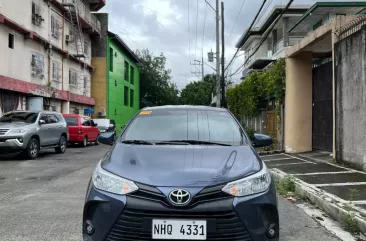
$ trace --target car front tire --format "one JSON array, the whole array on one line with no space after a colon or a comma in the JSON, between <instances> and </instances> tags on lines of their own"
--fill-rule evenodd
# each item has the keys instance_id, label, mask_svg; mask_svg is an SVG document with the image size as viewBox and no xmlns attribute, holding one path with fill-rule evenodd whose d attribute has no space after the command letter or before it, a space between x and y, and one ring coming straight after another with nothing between
<instances>
[{"instance_id":1,"label":"car front tire","mask_svg":"<svg viewBox=\"0 0 366 241\"><path fill-rule=\"evenodd\" d=\"M38 157L40 148L38 139L32 138L29 142L27 146L27 148L24 153L27 158L32 159L36 159Z\"/></svg>"},{"instance_id":2,"label":"car front tire","mask_svg":"<svg viewBox=\"0 0 366 241\"><path fill-rule=\"evenodd\" d=\"M96 141L94 143L95 145L99 145L100 144L99 140L99 136L98 134Z\"/></svg>"},{"instance_id":3,"label":"car front tire","mask_svg":"<svg viewBox=\"0 0 366 241\"><path fill-rule=\"evenodd\" d=\"M61 154L65 153L67 146L67 141L65 137L63 136L62 135L59 141L59 146L55 148L56 153Z\"/></svg>"}]
</instances>

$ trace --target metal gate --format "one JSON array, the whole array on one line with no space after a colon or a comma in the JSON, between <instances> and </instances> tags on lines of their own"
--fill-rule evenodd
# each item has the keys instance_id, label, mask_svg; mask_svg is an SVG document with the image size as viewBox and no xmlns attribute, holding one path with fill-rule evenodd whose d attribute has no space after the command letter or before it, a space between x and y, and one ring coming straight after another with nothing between
<instances>
[{"instance_id":1,"label":"metal gate","mask_svg":"<svg viewBox=\"0 0 366 241\"><path fill-rule=\"evenodd\" d=\"M332 79L332 62L329 62L313 68L313 73L312 77L313 85L313 98L312 121L312 148L321 150L332 151L333 147L333 114Z\"/></svg>"}]
</instances>

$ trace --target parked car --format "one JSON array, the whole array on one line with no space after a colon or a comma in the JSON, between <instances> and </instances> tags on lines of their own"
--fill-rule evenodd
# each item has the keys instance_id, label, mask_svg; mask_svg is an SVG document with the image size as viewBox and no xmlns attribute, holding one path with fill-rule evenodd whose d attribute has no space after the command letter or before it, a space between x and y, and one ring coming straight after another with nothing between
<instances>
[{"instance_id":1,"label":"parked car","mask_svg":"<svg viewBox=\"0 0 366 241\"><path fill-rule=\"evenodd\" d=\"M103 119L100 118L96 119L91 119L99 126L97 126L101 133L107 132L111 132L116 133L116 128L115 121L111 119Z\"/></svg>"},{"instance_id":2,"label":"parked car","mask_svg":"<svg viewBox=\"0 0 366 241\"><path fill-rule=\"evenodd\" d=\"M97 124L92 121L90 117L76 114L63 114L64 117L67 123L68 130L69 134L69 144L81 144L83 148L84 147L85 147L90 143L94 142L95 146L99 144L99 138L100 132L98 128L97 129Z\"/></svg>"},{"instance_id":3,"label":"parked car","mask_svg":"<svg viewBox=\"0 0 366 241\"><path fill-rule=\"evenodd\" d=\"M42 111L13 111L7 113L0 118L0 153L7 154L7 153L22 152L27 157L31 159L37 158L40 150L44 148L55 148L56 153L64 153L66 150L68 138L68 133L67 126L62 114L56 112Z\"/></svg>"},{"instance_id":4,"label":"parked car","mask_svg":"<svg viewBox=\"0 0 366 241\"><path fill-rule=\"evenodd\" d=\"M257 154L249 138L237 120L228 110L220 108L188 106L147 107L139 112L125 127L113 146L96 166L89 185L84 206L83 225L83 240L97 241L108 240L226 240L279 241L279 222L275 186L267 167ZM254 143L256 147L272 145L272 139L267 136L254 134Z\"/></svg>"}]
</instances>

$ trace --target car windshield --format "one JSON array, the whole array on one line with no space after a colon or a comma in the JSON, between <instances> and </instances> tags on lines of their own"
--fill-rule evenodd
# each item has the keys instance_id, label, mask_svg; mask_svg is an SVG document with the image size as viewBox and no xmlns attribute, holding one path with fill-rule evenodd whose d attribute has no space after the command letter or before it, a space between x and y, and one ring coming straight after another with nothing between
<instances>
[{"instance_id":1,"label":"car windshield","mask_svg":"<svg viewBox=\"0 0 366 241\"><path fill-rule=\"evenodd\" d=\"M244 141L243 135L239 126L230 113L221 111L181 110L154 110L152 111L142 111L131 123L122 137L123 142L136 140L152 142L181 141L190 141L189 144L197 140L196 144L202 143L203 144L215 143L233 145L242 145Z\"/></svg>"},{"instance_id":2,"label":"car windshield","mask_svg":"<svg viewBox=\"0 0 366 241\"><path fill-rule=\"evenodd\" d=\"M0 118L0 122L16 122L31 123L35 123L37 119L38 115L38 113L36 112L8 112Z\"/></svg>"},{"instance_id":3,"label":"car windshield","mask_svg":"<svg viewBox=\"0 0 366 241\"><path fill-rule=\"evenodd\" d=\"M101 127L109 127L109 119L93 119L93 120L99 127L103 126Z\"/></svg>"}]
</instances>

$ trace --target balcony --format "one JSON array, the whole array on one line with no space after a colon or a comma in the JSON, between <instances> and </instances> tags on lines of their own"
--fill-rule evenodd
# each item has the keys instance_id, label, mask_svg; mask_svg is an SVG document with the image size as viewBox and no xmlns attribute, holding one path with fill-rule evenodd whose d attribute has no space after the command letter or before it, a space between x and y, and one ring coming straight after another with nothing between
<instances>
[{"instance_id":1,"label":"balcony","mask_svg":"<svg viewBox=\"0 0 366 241\"><path fill-rule=\"evenodd\" d=\"M62 1L62 5L64 6L66 12L72 11L76 11L76 12L79 17L81 21L80 22L82 28L88 30L90 34L95 34L100 35L101 31L101 24L99 20L93 15L89 9L84 3L79 0L59 0L57 1Z\"/></svg>"},{"instance_id":2,"label":"balcony","mask_svg":"<svg viewBox=\"0 0 366 241\"><path fill-rule=\"evenodd\" d=\"M276 43L274 47L273 55L271 55L275 58L280 58L284 57L284 51L282 50L285 50L284 44L284 40L282 39ZM290 37L289 40L289 46L293 46L294 45L304 37Z\"/></svg>"}]
</instances>

